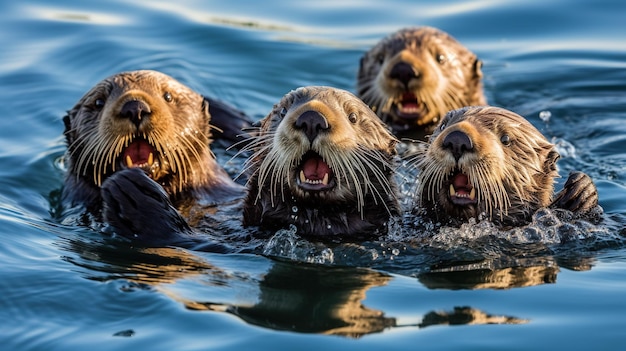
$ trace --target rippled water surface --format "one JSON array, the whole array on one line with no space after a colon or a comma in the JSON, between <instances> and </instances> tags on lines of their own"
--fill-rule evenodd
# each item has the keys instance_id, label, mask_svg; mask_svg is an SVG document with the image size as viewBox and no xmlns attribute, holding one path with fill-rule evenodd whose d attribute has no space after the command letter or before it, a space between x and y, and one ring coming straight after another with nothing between
<instances>
[{"instance_id":1,"label":"rippled water surface","mask_svg":"<svg viewBox=\"0 0 626 351\"><path fill-rule=\"evenodd\" d=\"M626 325L626 246L626 36L623 23L626 4L620 1L386 1L233 2L185 1L93 1L0 1L0 313L0 345L7 350L190 350L411 349L622 350ZM583 170L596 181L605 218L603 225L565 224L559 214L547 211L537 214L531 231L513 231L493 238L494 229L484 223L467 225L448 236L443 232L428 243L404 239L419 235L401 230L388 240L332 247L301 240L293 230L282 230L266 241L242 244L239 253L220 254L177 248L141 248L118 242L97 231L54 219L53 208L63 181L63 114L96 82L118 71L149 68L167 73L200 92L235 105L257 120L288 91L302 85L328 85L354 91L359 57L380 38L402 27L430 24L449 32L483 59L487 101L523 115L560 148L559 172L565 179L570 170ZM233 154L216 146L217 157L226 164ZM226 166L235 175L241 164L234 160Z\"/></svg>"}]
</instances>

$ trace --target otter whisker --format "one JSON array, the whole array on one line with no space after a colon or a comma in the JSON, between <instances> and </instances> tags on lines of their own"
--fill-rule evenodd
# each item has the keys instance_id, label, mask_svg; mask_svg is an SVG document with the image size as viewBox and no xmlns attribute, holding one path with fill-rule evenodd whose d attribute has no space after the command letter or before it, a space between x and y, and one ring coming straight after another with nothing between
<instances>
[{"instance_id":1,"label":"otter whisker","mask_svg":"<svg viewBox=\"0 0 626 351\"><path fill-rule=\"evenodd\" d=\"M266 158L267 150L272 146L266 145L263 150L250 156L244 163L241 170L235 178L237 179L241 176L247 173L252 169L254 173L249 176L253 176L260 171L258 169L262 163Z\"/></svg>"},{"instance_id":2,"label":"otter whisker","mask_svg":"<svg viewBox=\"0 0 626 351\"><path fill-rule=\"evenodd\" d=\"M264 157L259 167L258 184L259 189L262 189L267 180L268 176L276 172L282 177L286 176L286 168L288 168L292 161L281 159L284 157L273 149L271 149ZM277 194L277 189L280 184L278 180L285 178L273 177L269 177L269 190L270 190L272 206L275 206L274 199ZM281 186L281 197L284 201L284 191ZM261 196L260 191L258 195L259 198ZM276 166L281 165L280 168Z\"/></svg>"},{"instance_id":3,"label":"otter whisker","mask_svg":"<svg viewBox=\"0 0 626 351\"><path fill-rule=\"evenodd\" d=\"M335 173L338 179L345 178L348 187L352 182L354 191L357 201L357 205L360 213L364 204L364 197L360 181L355 171L361 167L362 167L358 162L354 162L352 153L349 153L340 157L334 153L328 153L324 155L328 160L331 168L335 168L336 172Z\"/></svg>"},{"instance_id":4,"label":"otter whisker","mask_svg":"<svg viewBox=\"0 0 626 351\"><path fill-rule=\"evenodd\" d=\"M372 173L385 192L391 192L392 190L388 179L384 172L385 169L393 170L394 166L386 159L381 152L375 152L371 155L367 154L366 150L360 150L361 152L354 154L360 159L362 164L366 165L368 170ZM378 162L381 165L377 165ZM371 180L369 183L371 184Z\"/></svg>"},{"instance_id":5,"label":"otter whisker","mask_svg":"<svg viewBox=\"0 0 626 351\"><path fill-rule=\"evenodd\" d=\"M417 169L426 156L426 154L428 147L428 143L421 141L413 141L413 143L420 145L415 152L402 155L401 159L407 166L407 171L411 171Z\"/></svg>"},{"instance_id":6,"label":"otter whisker","mask_svg":"<svg viewBox=\"0 0 626 351\"><path fill-rule=\"evenodd\" d=\"M388 150L395 140L369 108L354 96L338 89L323 87L303 87L287 94L261 122L261 126L240 151L252 153L244 163L243 172L252 173L248 182L250 191L245 204L244 223L271 227L277 225L295 224L301 235L325 236L340 239L337 235L366 235L388 229L385 224L398 205L391 176L392 164L380 150ZM300 122L308 123L320 121L320 114L329 127L312 134L307 130L302 130ZM360 132L373 133L372 139L362 136ZM357 114L356 122L352 117L353 112ZM327 104L323 109L320 104Z\"/></svg>"},{"instance_id":7,"label":"otter whisker","mask_svg":"<svg viewBox=\"0 0 626 351\"><path fill-rule=\"evenodd\" d=\"M355 156L360 160L362 164L367 166L367 168L375 178L382 189L379 191L377 187L374 185L369 176L364 176L366 186L373 195L375 193L374 200L377 205L380 198L380 203L382 203L388 213L392 214L386 203L384 196L393 192L390 182L381 169L383 167L387 167L391 170L391 165L384 159L380 153L375 153L374 157L370 157L366 154L360 153L355 153ZM380 168L374 163L378 161L384 165Z\"/></svg>"},{"instance_id":8,"label":"otter whisker","mask_svg":"<svg viewBox=\"0 0 626 351\"><path fill-rule=\"evenodd\" d=\"M116 142L119 142L117 137L110 140L104 140L100 137L93 139L99 141L96 143L92 143L87 147L85 148L87 155L94 155L94 158L85 158L84 161L86 162L85 167L85 172L90 162L93 166L93 177L94 181L99 187L103 182L102 176L107 173L105 168L109 165L105 163L104 159L111 151L112 146L114 146Z\"/></svg>"},{"instance_id":9,"label":"otter whisker","mask_svg":"<svg viewBox=\"0 0 626 351\"><path fill-rule=\"evenodd\" d=\"M183 150L178 150L187 161L186 163L190 165L192 164L191 156L196 159L198 162L202 162L202 157L200 154L199 149L204 147L202 140L197 136L192 134L187 138L182 138L181 141L184 145L182 146L186 146L189 151L191 151L191 155L186 152L181 151Z\"/></svg>"},{"instance_id":10,"label":"otter whisker","mask_svg":"<svg viewBox=\"0 0 626 351\"><path fill-rule=\"evenodd\" d=\"M89 163L89 158L92 153L93 145L88 142L93 139L99 139L98 134L92 131L88 131L88 137L78 139L70 146L72 150L70 157L73 158L75 151L79 153L78 159L75 161L77 171L75 176L86 175Z\"/></svg>"}]
</instances>

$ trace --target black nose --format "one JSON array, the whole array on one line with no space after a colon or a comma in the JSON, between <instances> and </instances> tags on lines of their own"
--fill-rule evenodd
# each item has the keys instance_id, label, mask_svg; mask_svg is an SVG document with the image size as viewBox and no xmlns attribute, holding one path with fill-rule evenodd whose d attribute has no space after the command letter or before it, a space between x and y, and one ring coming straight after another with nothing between
<instances>
[{"instance_id":1,"label":"black nose","mask_svg":"<svg viewBox=\"0 0 626 351\"><path fill-rule=\"evenodd\" d=\"M406 87L412 78L413 79L418 77L419 73L414 70L413 66L405 62L399 62L392 68L389 77L393 79L396 79L403 83Z\"/></svg>"},{"instance_id":2,"label":"black nose","mask_svg":"<svg viewBox=\"0 0 626 351\"><path fill-rule=\"evenodd\" d=\"M323 115L316 111L306 111L298 117L295 123L295 128L303 131L311 143L316 138L321 131L329 129L329 125L327 119Z\"/></svg>"},{"instance_id":3,"label":"black nose","mask_svg":"<svg viewBox=\"0 0 626 351\"><path fill-rule=\"evenodd\" d=\"M473 144L469 136L465 133L457 130L458 131L453 131L446 135L443 141L443 147L450 150L457 161L459 160L461 156L465 153L473 150Z\"/></svg>"},{"instance_id":4,"label":"black nose","mask_svg":"<svg viewBox=\"0 0 626 351\"><path fill-rule=\"evenodd\" d=\"M151 112L150 107L145 103L141 101L137 100L132 100L125 103L122 108L119 114L120 117L130 119L135 125L139 126L142 121L146 118L150 116Z\"/></svg>"}]
</instances>

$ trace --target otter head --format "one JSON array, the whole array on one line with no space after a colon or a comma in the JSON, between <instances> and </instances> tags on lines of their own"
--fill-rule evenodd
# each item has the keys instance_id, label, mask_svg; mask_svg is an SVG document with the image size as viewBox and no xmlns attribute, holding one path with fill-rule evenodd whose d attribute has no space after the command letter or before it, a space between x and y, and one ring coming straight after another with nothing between
<instances>
[{"instance_id":1,"label":"otter head","mask_svg":"<svg viewBox=\"0 0 626 351\"><path fill-rule=\"evenodd\" d=\"M358 96L372 108L383 121L390 125L395 133L419 129L424 130L427 135L447 111L469 105L482 105L486 104L482 89L481 61L470 51L445 32L430 27L406 28L392 34L382 40L361 57L357 81Z\"/></svg>"},{"instance_id":2,"label":"otter head","mask_svg":"<svg viewBox=\"0 0 626 351\"><path fill-rule=\"evenodd\" d=\"M435 214L438 220L457 222L485 215L491 220L502 225L519 225L527 222L537 209L550 205L554 187L554 178L558 176L556 162L559 156L554 147L543 135L524 118L508 110L494 107L467 107L451 111L445 116L432 135L427 149L416 164L419 170L418 191L421 206L424 210Z\"/></svg>"},{"instance_id":3,"label":"otter head","mask_svg":"<svg viewBox=\"0 0 626 351\"><path fill-rule=\"evenodd\" d=\"M280 226L290 223L297 225L300 234L314 236L352 236L379 229L397 210L395 187L391 178L393 171L392 162L397 141L370 109L352 94L346 91L327 87L303 87L287 94L260 123L259 129L253 133L253 140L249 146L253 153L246 164L252 173L248 183L249 191L244 212L244 221L247 225Z\"/></svg>"},{"instance_id":4,"label":"otter head","mask_svg":"<svg viewBox=\"0 0 626 351\"><path fill-rule=\"evenodd\" d=\"M65 187L79 194L91 191L97 193L104 180L118 170L133 167L141 168L155 181L162 185L170 195L205 184L210 178L210 166L213 159L209 149L210 136L208 107L202 96L167 75L154 71L143 70L120 73L109 77L98 83L80 99L64 118L66 130L68 173L66 180L72 184Z\"/></svg>"}]
</instances>

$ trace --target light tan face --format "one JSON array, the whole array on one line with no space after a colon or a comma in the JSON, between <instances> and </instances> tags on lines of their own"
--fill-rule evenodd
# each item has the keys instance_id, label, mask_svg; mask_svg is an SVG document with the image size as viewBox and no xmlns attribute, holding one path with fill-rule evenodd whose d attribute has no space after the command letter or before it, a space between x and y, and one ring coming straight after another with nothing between
<instances>
[{"instance_id":1,"label":"light tan face","mask_svg":"<svg viewBox=\"0 0 626 351\"><path fill-rule=\"evenodd\" d=\"M303 87L289 93L275 106L270 114L261 121L261 126L250 147L255 152L247 164L258 177L258 188L269 188L273 201L292 196L302 200L334 202L354 202L362 207L366 193L389 193L392 189L382 170L391 168L390 159L395 153L396 140L367 106L349 92L328 87Z\"/></svg>"},{"instance_id":2,"label":"light tan face","mask_svg":"<svg viewBox=\"0 0 626 351\"><path fill-rule=\"evenodd\" d=\"M437 29L428 27L403 29L383 39L362 57L357 82L358 95L376 112L378 116L396 131L424 128L434 125L447 111L469 105L482 105L486 103L482 90L481 77L481 63L475 55L447 34Z\"/></svg>"},{"instance_id":3,"label":"light tan face","mask_svg":"<svg viewBox=\"0 0 626 351\"><path fill-rule=\"evenodd\" d=\"M167 75L154 71L132 71L114 75L100 82L85 94L65 118L68 149L69 172L83 178L99 187L106 177L118 170L129 167L139 167L145 170L154 180L163 184L168 191L175 191L199 181L206 175L203 169L204 160L209 151L209 119L208 108L202 96Z\"/></svg>"},{"instance_id":4,"label":"light tan face","mask_svg":"<svg viewBox=\"0 0 626 351\"><path fill-rule=\"evenodd\" d=\"M553 179L557 176L556 163L558 155L551 143L524 118L510 111L494 107L470 107L452 111L446 115L431 137L429 146L416 165L420 170L418 191L422 206L439 209L449 216L463 220L485 213L489 218L504 221L511 221L532 214L537 208L549 205L553 192Z\"/></svg>"}]
</instances>

